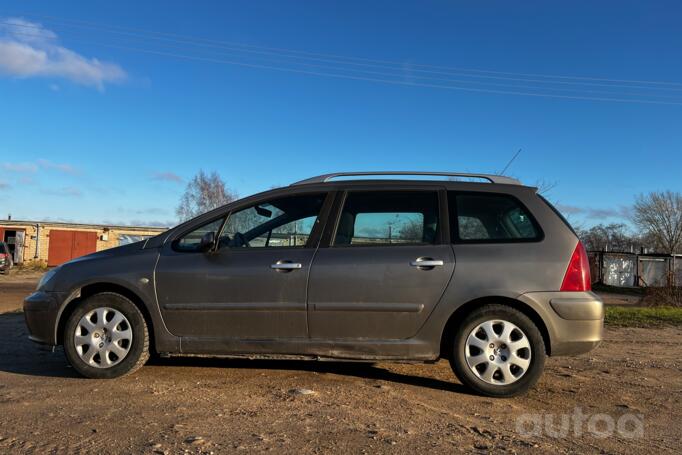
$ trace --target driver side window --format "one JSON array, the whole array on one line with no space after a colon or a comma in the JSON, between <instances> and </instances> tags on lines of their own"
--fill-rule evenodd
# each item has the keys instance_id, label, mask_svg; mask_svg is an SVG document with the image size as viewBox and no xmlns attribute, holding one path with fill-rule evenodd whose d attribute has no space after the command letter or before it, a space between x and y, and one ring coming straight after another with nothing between
<instances>
[{"instance_id":1,"label":"driver side window","mask_svg":"<svg viewBox=\"0 0 682 455\"><path fill-rule=\"evenodd\" d=\"M213 233L214 236L217 236L218 232L224 221L224 217L211 221L188 233L173 242L173 249L180 252L199 252L200 243L203 236L209 233Z\"/></svg>"},{"instance_id":2,"label":"driver side window","mask_svg":"<svg viewBox=\"0 0 682 455\"><path fill-rule=\"evenodd\" d=\"M220 248L267 247L304 247L314 227L316 220L325 198L325 194L302 195L286 197L263 203L258 204L234 213L230 215L220 238Z\"/></svg>"}]
</instances>

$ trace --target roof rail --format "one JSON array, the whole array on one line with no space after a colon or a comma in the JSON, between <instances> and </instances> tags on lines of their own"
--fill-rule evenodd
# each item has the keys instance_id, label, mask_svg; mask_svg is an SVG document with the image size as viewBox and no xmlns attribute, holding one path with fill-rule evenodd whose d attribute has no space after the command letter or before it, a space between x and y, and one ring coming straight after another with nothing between
<instances>
[{"instance_id":1,"label":"roof rail","mask_svg":"<svg viewBox=\"0 0 682 455\"><path fill-rule=\"evenodd\" d=\"M340 172L325 174L313 177L293 183L292 186L297 185L317 183L325 183L337 177L349 177L358 176L362 177L373 176L429 176L452 177L475 178L486 180L495 184L502 184L523 185L520 181L516 179L500 175L444 172L401 171L372 171L368 172Z\"/></svg>"}]
</instances>

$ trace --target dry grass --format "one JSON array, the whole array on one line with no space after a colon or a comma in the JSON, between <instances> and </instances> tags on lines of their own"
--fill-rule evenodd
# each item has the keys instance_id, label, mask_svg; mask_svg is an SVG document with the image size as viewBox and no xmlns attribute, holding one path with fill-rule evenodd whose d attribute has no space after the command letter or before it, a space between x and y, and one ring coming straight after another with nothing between
<instances>
[{"instance_id":1,"label":"dry grass","mask_svg":"<svg viewBox=\"0 0 682 455\"><path fill-rule=\"evenodd\" d=\"M31 261L20 264L16 264L12 270L12 273L20 274L25 273L45 272L48 268L46 262L42 261Z\"/></svg>"},{"instance_id":2,"label":"dry grass","mask_svg":"<svg viewBox=\"0 0 682 455\"><path fill-rule=\"evenodd\" d=\"M643 304L649 307L673 307L682 308L682 288L680 287L666 286L668 287L653 288L655 287L646 288Z\"/></svg>"}]
</instances>

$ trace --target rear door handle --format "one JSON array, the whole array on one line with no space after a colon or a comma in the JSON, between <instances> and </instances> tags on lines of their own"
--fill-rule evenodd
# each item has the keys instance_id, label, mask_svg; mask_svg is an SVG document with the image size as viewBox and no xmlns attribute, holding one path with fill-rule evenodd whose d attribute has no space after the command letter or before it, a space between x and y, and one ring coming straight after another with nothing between
<instances>
[{"instance_id":1,"label":"rear door handle","mask_svg":"<svg viewBox=\"0 0 682 455\"><path fill-rule=\"evenodd\" d=\"M429 257L420 257L415 260L410 262L410 266L416 267L422 270L426 270L431 269L437 266L444 266L444 260L436 260Z\"/></svg>"},{"instance_id":2,"label":"rear door handle","mask_svg":"<svg viewBox=\"0 0 682 455\"><path fill-rule=\"evenodd\" d=\"M302 264L284 260L280 260L270 266L274 270L281 272L289 272L293 270L302 269Z\"/></svg>"}]
</instances>

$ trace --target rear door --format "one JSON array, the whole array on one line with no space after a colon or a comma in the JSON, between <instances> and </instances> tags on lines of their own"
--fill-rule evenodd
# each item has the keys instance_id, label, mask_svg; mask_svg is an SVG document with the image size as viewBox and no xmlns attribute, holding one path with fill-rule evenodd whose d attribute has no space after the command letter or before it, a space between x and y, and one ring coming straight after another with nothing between
<instances>
[{"instance_id":1,"label":"rear door","mask_svg":"<svg viewBox=\"0 0 682 455\"><path fill-rule=\"evenodd\" d=\"M336 210L336 224L330 222L326 236L314 259L309 282L308 309L310 337L320 339L404 339L414 336L440 299L454 271L455 261L452 248L443 236L446 219L442 212L447 211L444 193L433 187L413 187L389 191L357 188L340 194Z\"/></svg>"}]
</instances>

